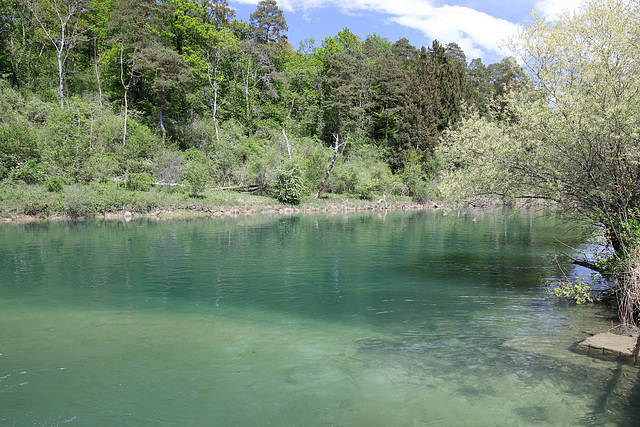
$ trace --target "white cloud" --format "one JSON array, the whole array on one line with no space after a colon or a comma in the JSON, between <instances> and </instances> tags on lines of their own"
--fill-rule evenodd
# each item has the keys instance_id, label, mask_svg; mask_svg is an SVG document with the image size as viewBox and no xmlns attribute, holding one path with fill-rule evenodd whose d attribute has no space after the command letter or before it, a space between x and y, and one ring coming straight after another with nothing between
<instances>
[{"instance_id":1,"label":"white cloud","mask_svg":"<svg viewBox=\"0 0 640 427\"><path fill-rule=\"evenodd\" d=\"M469 8L457 6L433 7L426 13L399 14L391 20L402 25L419 30L430 39L437 39L444 43L457 42L469 58L483 57L487 52L498 51L498 43L506 39L517 31L517 25L512 23Z\"/></svg>"},{"instance_id":2,"label":"white cloud","mask_svg":"<svg viewBox=\"0 0 640 427\"><path fill-rule=\"evenodd\" d=\"M548 19L556 19L560 15L565 12L570 11L577 11L582 3L584 3L584 0L540 0L535 4L534 9L542 16Z\"/></svg>"},{"instance_id":3,"label":"white cloud","mask_svg":"<svg viewBox=\"0 0 640 427\"><path fill-rule=\"evenodd\" d=\"M339 0L278 0L279 7L288 12L302 11L306 13L310 10L332 5L347 14L356 14L364 12L373 12L385 15L388 21L420 31L429 39L437 39L444 43L457 42L469 58L484 57L488 54L495 55L499 50L499 43L517 32L518 25L508 21L468 7L443 5L435 0L353 0L349 1ZM553 13L556 4L564 5L568 8L579 0L541 0L535 6L542 13ZM256 4L258 0L234 0L241 3Z\"/></svg>"}]
</instances>

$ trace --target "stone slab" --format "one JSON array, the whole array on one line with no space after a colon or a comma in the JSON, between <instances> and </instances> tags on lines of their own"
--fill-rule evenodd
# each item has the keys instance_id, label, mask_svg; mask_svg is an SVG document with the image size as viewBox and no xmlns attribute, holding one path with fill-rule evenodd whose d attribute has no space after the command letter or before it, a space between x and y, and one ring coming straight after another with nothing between
<instances>
[{"instance_id":1,"label":"stone slab","mask_svg":"<svg viewBox=\"0 0 640 427\"><path fill-rule=\"evenodd\" d=\"M590 355L608 358L615 358L636 364L639 362L638 353L635 348L638 341L638 336L628 336L615 334L607 332L592 336L577 344L576 349L585 352Z\"/></svg>"}]
</instances>

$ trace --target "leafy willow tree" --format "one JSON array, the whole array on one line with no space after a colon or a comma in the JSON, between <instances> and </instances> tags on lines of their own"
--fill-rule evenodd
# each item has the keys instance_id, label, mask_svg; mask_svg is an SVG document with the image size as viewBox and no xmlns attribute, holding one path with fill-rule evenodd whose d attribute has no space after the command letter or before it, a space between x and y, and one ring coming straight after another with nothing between
<instances>
[{"instance_id":1,"label":"leafy willow tree","mask_svg":"<svg viewBox=\"0 0 640 427\"><path fill-rule=\"evenodd\" d=\"M587 221L601 229L613 249L613 263L623 267L614 272L618 285L617 291L621 321L635 325L640 308L640 149L638 129L640 118L640 7L638 0L587 1L578 14L566 13L553 23L536 17L509 45L524 65L531 79L530 91L510 94L505 100L510 113L509 120L487 120L471 114L457 130L445 135L440 153L449 166L443 180L443 191L451 196L490 195L505 197L535 197L555 201L565 214Z\"/></svg>"}]
</instances>

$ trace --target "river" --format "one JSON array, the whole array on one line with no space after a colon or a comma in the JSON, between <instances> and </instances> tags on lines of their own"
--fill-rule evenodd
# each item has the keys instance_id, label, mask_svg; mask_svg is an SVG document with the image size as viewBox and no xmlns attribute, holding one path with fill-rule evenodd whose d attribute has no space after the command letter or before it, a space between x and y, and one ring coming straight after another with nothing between
<instances>
[{"instance_id":1,"label":"river","mask_svg":"<svg viewBox=\"0 0 640 427\"><path fill-rule=\"evenodd\" d=\"M581 244L577 232L540 213L415 211L224 218L158 219L66 221L0 225L0 425L338 426L640 425L640 392L637 368L574 353L571 346L591 334L608 330L612 314L603 307L561 304L545 293L544 284L572 266L553 261L555 255Z\"/></svg>"}]
</instances>

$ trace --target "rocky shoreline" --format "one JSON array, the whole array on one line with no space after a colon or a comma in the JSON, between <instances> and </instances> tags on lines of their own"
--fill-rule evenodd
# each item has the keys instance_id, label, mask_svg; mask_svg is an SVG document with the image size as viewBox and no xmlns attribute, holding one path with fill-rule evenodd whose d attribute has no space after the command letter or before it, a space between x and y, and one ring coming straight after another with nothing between
<instances>
[{"instance_id":1,"label":"rocky shoreline","mask_svg":"<svg viewBox=\"0 0 640 427\"><path fill-rule=\"evenodd\" d=\"M126 210L101 214L85 217L56 216L46 217L38 217L27 215L18 215L2 219L4 223L18 222L22 223L26 222L43 221L66 220L102 219L111 220L123 220L128 221L134 218L163 218L202 217L206 216L217 217L235 217L251 215L292 215L297 214L353 212L399 210L415 210L438 209L442 207L434 203L422 204L391 204L384 206L377 204L353 206L346 204L330 204L324 207L289 207L267 206L256 208L219 207L211 208L169 208L159 209L146 213L133 212Z\"/></svg>"}]
</instances>

